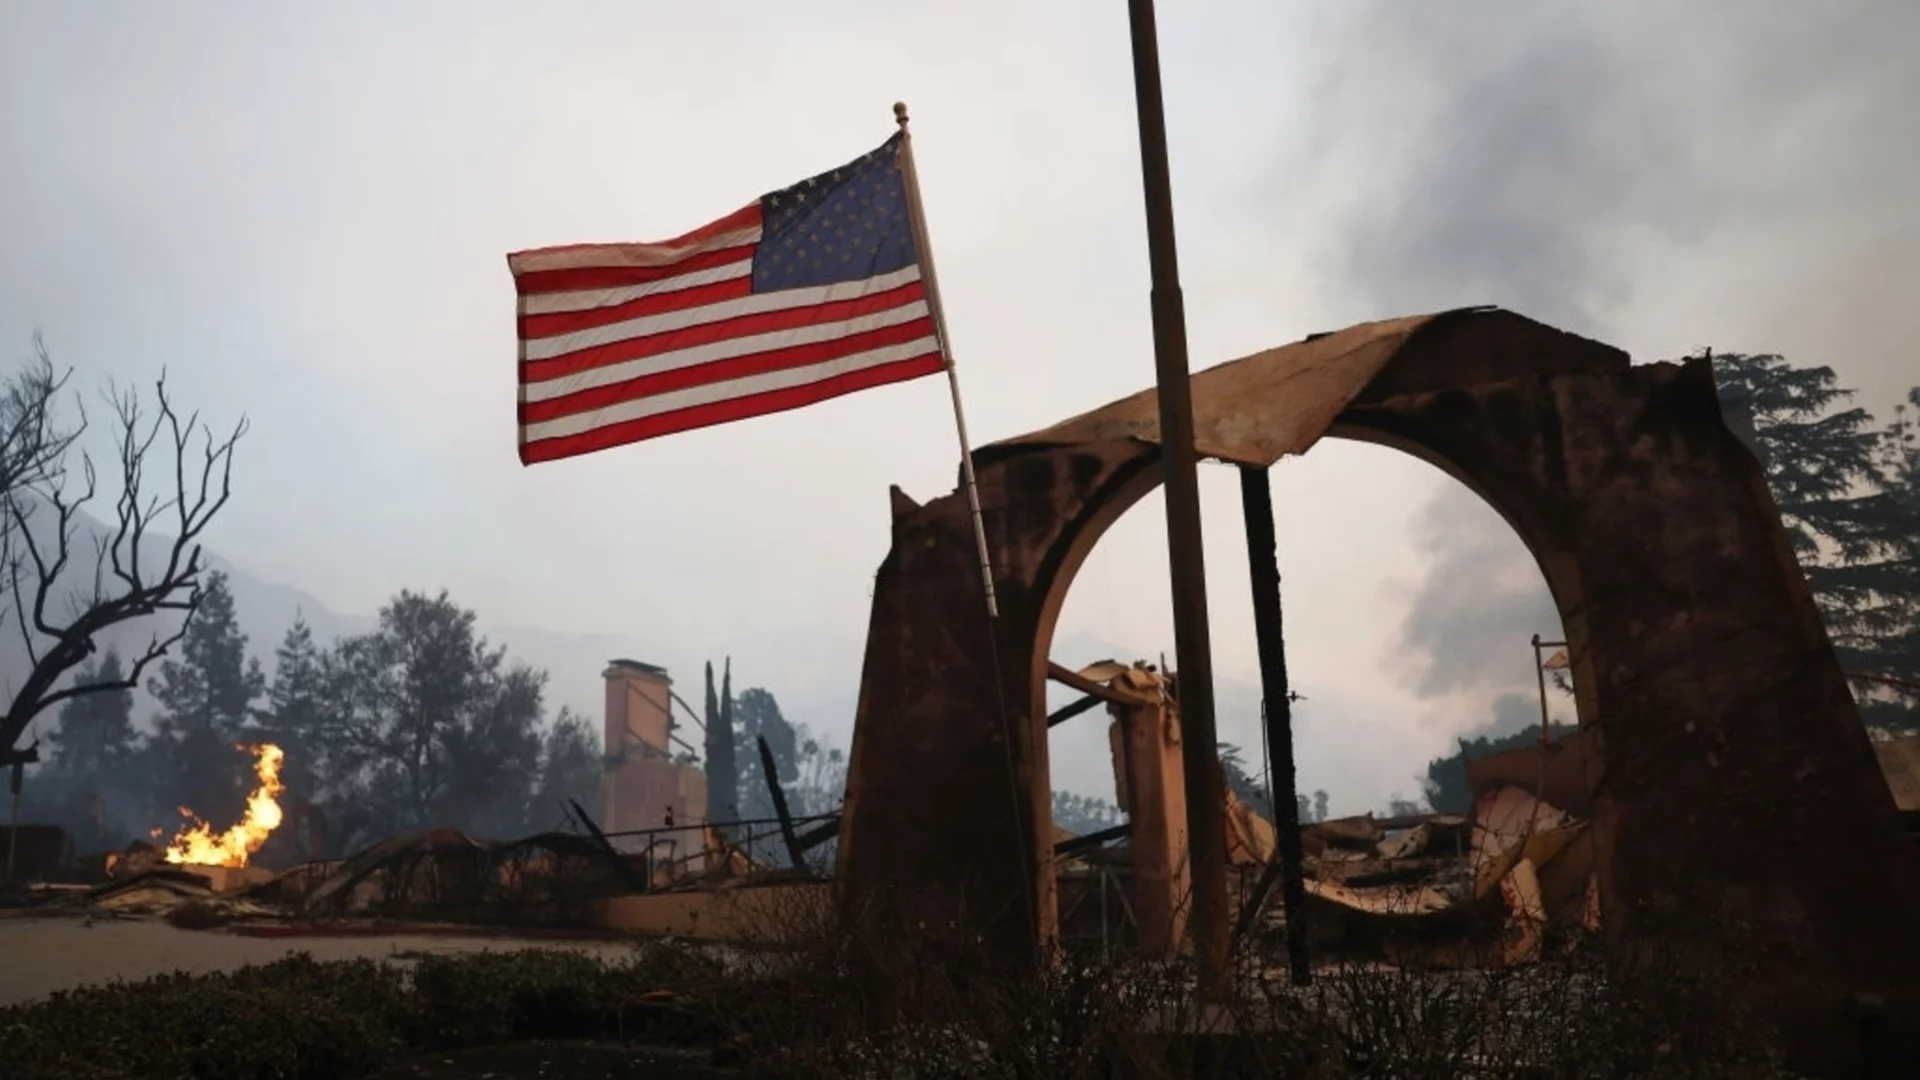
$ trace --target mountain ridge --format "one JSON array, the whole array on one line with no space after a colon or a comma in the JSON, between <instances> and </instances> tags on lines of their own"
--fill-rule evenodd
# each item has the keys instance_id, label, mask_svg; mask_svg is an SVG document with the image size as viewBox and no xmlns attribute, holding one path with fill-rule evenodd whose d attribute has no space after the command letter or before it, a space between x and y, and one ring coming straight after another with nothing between
<instances>
[{"instance_id":1,"label":"mountain ridge","mask_svg":"<svg viewBox=\"0 0 1920 1080\"><path fill-rule=\"evenodd\" d=\"M703 697L701 664L733 657L737 685L766 687L794 718L818 730L833 719L830 711L844 698L848 703L844 727L851 732L850 686L858 688L859 643L838 642L808 626L763 630L693 649L659 641L640 633L557 629L491 621L475 606L479 634L507 651L508 659L548 672L548 716L565 706L599 724L605 706L601 673L607 661L625 656L664 666L682 684L681 695L694 703ZM209 545L202 544L206 569L226 574L240 628L247 636L247 649L272 678L276 650L297 619L304 618L319 645L374 629L378 614L341 612L305 589L256 575ZM168 636L180 626L180 615L166 614L120 623L96 636L100 650L112 648L128 659L143 653L153 635ZM72 547L77 561L58 582L62 597L91 579L93 544L111 538L110 527L81 510ZM0 689L10 695L29 669L13 619L7 619L6 648L0 650ZM157 707L144 687L136 693L135 720L144 726ZM51 541L50 523L43 514L33 516L38 540ZM164 553L172 538L153 536L143 549ZM52 725L54 717L45 713L34 722L40 732ZM146 670L147 679L157 674L158 661ZM465 598L452 594L454 602L469 606ZM177 645L165 658L178 658Z\"/></svg>"}]
</instances>

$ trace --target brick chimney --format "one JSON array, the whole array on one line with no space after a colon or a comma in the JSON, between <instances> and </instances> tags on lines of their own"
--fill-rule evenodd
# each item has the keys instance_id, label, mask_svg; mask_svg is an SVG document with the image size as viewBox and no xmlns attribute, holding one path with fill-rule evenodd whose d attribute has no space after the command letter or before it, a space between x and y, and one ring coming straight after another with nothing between
<instances>
[{"instance_id":1,"label":"brick chimney","mask_svg":"<svg viewBox=\"0 0 1920 1080\"><path fill-rule=\"evenodd\" d=\"M614 659L604 671L605 688L604 747L608 756L621 764L611 767L603 783L603 828L608 831L659 826L660 822L640 819L646 808L638 804L622 807L622 788L628 788L626 803L633 804L637 793L631 780L638 762L653 759L670 759L669 741L671 680L664 668L629 659Z\"/></svg>"}]
</instances>

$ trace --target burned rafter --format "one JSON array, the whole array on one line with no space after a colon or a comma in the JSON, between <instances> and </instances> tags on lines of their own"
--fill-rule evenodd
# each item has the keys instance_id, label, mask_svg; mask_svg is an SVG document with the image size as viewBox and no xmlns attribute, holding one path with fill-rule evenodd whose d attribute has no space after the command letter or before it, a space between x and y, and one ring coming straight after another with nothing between
<instances>
[{"instance_id":1,"label":"burned rafter","mask_svg":"<svg viewBox=\"0 0 1920 1080\"><path fill-rule=\"evenodd\" d=\"M1080 673L1071 670L1053 661L1049 661L1047 667L1048 678L1076 690L1095 699L1124 706L1135 706L1145 702L1144 698L1121 689L1098 682Z\"/></svg>"},{"instance_id":2,"label":"burned rafter","mask_svg":"<svg viewBox=\"0 0 1920 1080\"><path fill-rule=\"evenodd\" d=\"M793 824L785 794L779 780L775 758L765 737L756 735L756 741L768 790L776 813L782 837L795 869L805 868L804 850L801 846Z\"/></svg>"},{"instance_id":3,"label":"burned rafter","mask_svg":"<svg viewBox=\"0 0 1920 1080\"><path fill-rule=\"evenodd\" d=\"M1080 836L1074 836L1056 843L1053 850L1056 857L1065 857L1084 851L1099 848L1112 841L1129 837L1132 830L1131 822L1123 823Z\"/></svg>"},{"instance_id":4,"label":"burned rafter","mask_svg":"<svg viewBox=\"0 0 1920 1080\"><path fill-rule=\"evenodd\" d=\"M1049 714L1047 718L1048 728L1053 727L1093 709L1105 703L1105 699L1089 694Z\"/></svg>"}]
</instances>

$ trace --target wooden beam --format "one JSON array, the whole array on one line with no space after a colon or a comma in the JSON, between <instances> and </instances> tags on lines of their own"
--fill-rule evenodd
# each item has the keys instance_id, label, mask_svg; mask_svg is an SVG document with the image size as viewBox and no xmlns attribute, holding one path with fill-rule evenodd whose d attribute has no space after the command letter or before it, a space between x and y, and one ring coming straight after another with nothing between
<instances>
[{"instance_id":1,"label":"wooden beam","mask_svg":"<svg viewBox=\"0 0 1920 1080\"><path fill-rule=\"evenodd\" d=\"M1130 835L1131 827L1130 821L1088 834L1069 838L1056 844L1053 850L1056 856L1068 855L1080 851L1098 847L1112 840L1119 839Z\"/></svg>"},{"instance_id":2,"label":"wooden beam","mask_svg":"<svg viewBox=\"0 0 1920 1080\"><path fill-rule=\"evenodd\" d=\"M1050 660L1047 669L1048 678L1093 697L1109 702L1126 706L1135 706L1152 703L1148 698L1099 683Z\"/></svg>"},{"instance_id":3,"label":"wooden beam","mask_svg":"<svg viewBox=\"0 0 1920 1080\"><path fill-rule=\"evenodd\" d=\"M784 792L778 778L775 759L764 736L755 736L763 768L763 772L779 823L782 836L795 869L803 869L805 864L801 847L792 822Z\"/></svg>"},{"instance_id":4,"label":"wooden beam","mask_svg":"<svg viewBox=\"0 0 1920 1080\"><path fill-rule=\"evenodd\" d=\"M1050 728L1105 703L1105 699L1090 694L1048 715L1047 723Z\"/></svg>"},{"instance_id":5,"label":"wooden beam","mask_svg":"<svg viewBox=\"0 0 1920 1080\"><path fill-rule=\"evenodd\" d=\"M1278 871L1285 913L1290 973L1294 985L1305 986L1310 980L1302 840L1297 805L1296 768L1291 711L1293 699L1285 657L1281 589L1269 473L1266 468L1243 466L1239 468L1254 620L1262 686L1263 718L1268 755L1269 795L1277 833L1278 858L1269 866L1233 933L1236 938L1246 934Z\"/></svg>"}]
</instances>

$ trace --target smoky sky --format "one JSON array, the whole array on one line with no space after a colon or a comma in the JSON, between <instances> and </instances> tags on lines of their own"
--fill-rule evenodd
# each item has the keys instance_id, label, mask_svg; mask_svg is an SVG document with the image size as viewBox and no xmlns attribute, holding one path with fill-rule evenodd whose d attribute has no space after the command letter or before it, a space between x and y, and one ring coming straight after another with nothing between
<instances>
[{"instance_id":1,"label":"smoky sky","mask_svg":"<svg viewBox=\"0 0 1920 1080\"><path fill-rule=\"evenodd\" d=\"M513 297L503 253L546 244L670 237L891 134L893 101L908 102L975 445L1034 430L1152 384L1155 370L1125 7L1092 1L785 4L146 4L0 4L0 159L0 335L15 358L37 328L84 385L168 383L215 424L254 420L209 549L232 561L243 622L262 653L303 609L321 638L362 629L396 589L447 590L518 656L553 672L553 702L597 714L603 661L625 654L687 674L721 659L843 747L850 737L875 569L889 553L888 485L923 501L953 490L958 454L943 380L927 380L530 470L513 457ZM1707 347L1827 362L1881 412L1919 380L1910 343L1920 338L1920 161L1907 111L1920 97L1920 5L1907 0L1688 1L1169 0L1160 6L1167 116L1192 362L1196 369L1362 320L1489 301L1657 359ZM1273 470L1292 672L1308 700L1298 712L1303 783L1329 789L1342 812L1375 806L1511 693L1533 700L1525 638L1553 628L1537 569L1499 518L1434 473L1380 447L1335 443ZM1060 631L1173 650L1162 505L1151 496L1100 539L1063 610ZM1238 491L1224 469L1201 474L1216 671L1258 683ZM1258 714L1222 689L1222 738L1257 746ZM1097 725L1086 753L1061 751L1111 783Z\"/></svg>"},{"instance_id":2,"label":"smoky sky","mask_svg":"<svg viewBox=\"0 0 1920 1080\"><path fill-rule=\"evenodd\" d=\"M1432 559L1400 629L1405 648L1400 675L1424 698L1470 694L1484 698L1530 680L1531 635L1537 633L1547 641L1560 640L1561 623L1540 574L1518 537L1494 511L1469 493L1448 491L1425 506L1414 527Z\"/></svg>"},{"instance_id":3,"label":"smoky sky","mask_svg":"<svg viewBox=\"0 0 1920 1080\"><path fill-rule=\"evenodd\" d=\"M1606 333L1609 309L1658 284L1659 267L1638 263L1628 251L1640 239L1697 247L1726 246L1734 235L1799 223L1834 231L1863 217L1869 230L1913 226L1912 183L1920 152L1908 111L1920 92L1920 7L1899 2L1728 2L1579 4L1563 0L1526 4L1470 0L1444 4L1355 3L1328 33L1306 147L1362 177L1325 259L1342 291L1392 313L1466 303L1496 303L1577 331Z\"/></svg>"},{"instance_id":4,"label":"smoky sky","mask_svg":"<svg viewBox=\"0 0 1920 1080\"><path fill-rule=\"evenodd\" d=\"M1681 264L1708 262L1751 309L1757 289L1832 264L1819 286L1848 294L1851 274L1915 273L1920 145L1910 113L1920 94L1920 4L1885 2L1731 2L1719 3L1353 3L1324 26L1309 127L1275 183L1321 169L1350 178L1341 218L1319 251L1327 293L1343 296L1365 318L1491 302L1561 327L1669 357L1693 350L1721 326L1800 340L1761 319L1729 320L1716 303L1665 320L1659 340L1635 340L1634 317L1680 287ZM1401 680L1425 698L1472 694L1484 700L1533 681L1525 659L1529 632L1558 633L1558 620L1537 570L1509 526L1457 484L1435 494L1414 525L1431 555L1402 627ZM1833 365L1873 403L1920 379L1920 366L1905 353L1850 345L1873 340L1874 323L1903 317L1892 304L1834 320L1848 329L1821 342L1837 354L1803 358ZM1785 347L1765 338L1736 343L1754 351Z\"/></svg>"}]
</instances>

